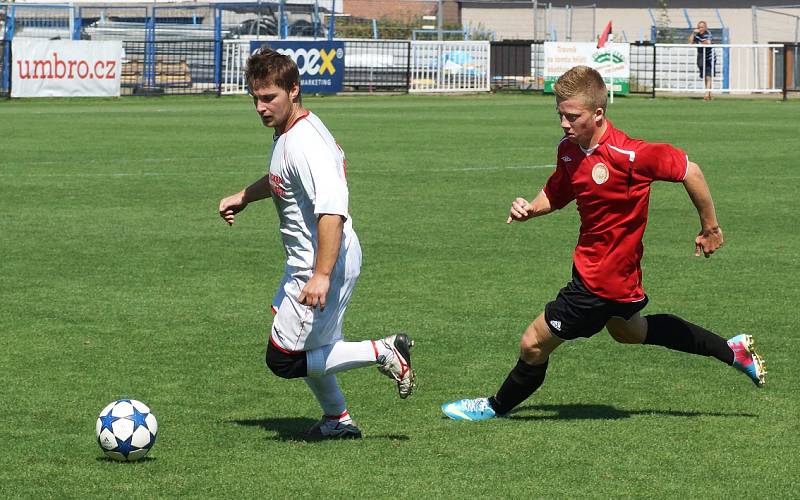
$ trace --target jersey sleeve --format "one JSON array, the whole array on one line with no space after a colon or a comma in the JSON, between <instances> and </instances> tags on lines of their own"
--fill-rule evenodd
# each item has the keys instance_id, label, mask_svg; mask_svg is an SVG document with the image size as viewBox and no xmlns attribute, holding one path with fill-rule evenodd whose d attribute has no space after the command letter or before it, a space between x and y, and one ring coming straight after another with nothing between
<instances>
[{"instance_id":1,"label":"jersey sleeve","mask_svg":"<svg viewBox=\"0 0 800 500\"><path fill-rule=\"evenodd\" d=\"M688 157L684 151L669 144L647 143L642 141L635 149L634 167L637 173L650 180L656 181L683 182L688 170Z\"/></svg>"},{"instance_id":2,"label":"jersey sleeve","mask_svg":"<svg viewBox=\"0 0 800 500\"><path fill-rule=\"evenodd\" d=\"M315 214L334 214L348 217L349 192L346 181L339 171L339 161L324 142L325 141L305 141L301 144L293 141L288 145L288 151L292 166L295 174L313 205Z\"/></svg>"},{"instance_id":3,"label":"jersey sleeve","mask_svg":"<svg viewBox=\"0 0 800 500\"><path fill-rule=\"evenodd\" d=\"M574 191L572 187L570 175L564 163L559 159L555 170L549 177L542 191L549 201L552 209L556 210L562 208L575 198Z\"/></svg>"}]
</instances>

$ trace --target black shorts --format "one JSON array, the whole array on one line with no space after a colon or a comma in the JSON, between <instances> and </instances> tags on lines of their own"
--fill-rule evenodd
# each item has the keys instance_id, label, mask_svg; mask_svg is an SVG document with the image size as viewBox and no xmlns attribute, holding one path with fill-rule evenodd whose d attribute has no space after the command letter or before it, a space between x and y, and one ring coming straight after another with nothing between
<instances>
[{"instance_id":1,"label":"black shorts","mask_svg":"<svg viewBox=\"0 0 800 500\"><path fill-rule=\"evenodd\" d=\"M715 69L714 60L711 54L703 55L702 50L698 53L696 62L699 72L700 78L709 77L715 77Z\"/></svg>"},{"instance_id":2,"label":"black shorts","mask_svg":"<svg viewBox=\"0 0 800 500\"><path fill-rule=\"evenodd\" d=\"M572 280L563 288L559 292L555 300L548 303L545 307L545 320L553 334L563 340L572 340L582 337L588 338L601 331L612 317L619 317L627 320L646 306L649 300L646 295L643 300L627 303L622 303L602 298L592 293L586 288L576 270L573 268Z\"/></svg>"},{"instance_id":3,"label":"black shorts","mask_svg":"<svg viewBox=\"0 0 800 500\"><path fill-rule=\"evenodd\" d=\"M307 377L307 362L306 353L302 351L294 352L289 352L282 349L275 344L270 336L267 347L265 358L266 365L277 376L288 379L295 378Z\"/></svg>"}]
</instances>

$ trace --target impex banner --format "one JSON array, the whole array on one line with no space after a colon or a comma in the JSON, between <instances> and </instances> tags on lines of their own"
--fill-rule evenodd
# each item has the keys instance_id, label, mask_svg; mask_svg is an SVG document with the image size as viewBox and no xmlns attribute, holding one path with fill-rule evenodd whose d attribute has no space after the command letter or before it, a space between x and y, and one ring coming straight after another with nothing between
<instances>
[{"instance_id":1,"label":"impex banner","mask_svg":"<svg viewBox=\"0 0 800 500\"><path fill-rule=\"evenodd\" d=\"M112 96L120 96L121 61L123 50L121 41L82 41L15 38L12 47L12 74L11 97L35 97Z\"/></svg>"},{"instance_id":2,"label":"impex banner","mask_svg":"<svg viewBox=\"0 0 800 500\"><path fill-rule=\"evenodd\" d=\"M345 69L344 62L344 42L322 40L316 41L291 41L278 40L267 43L271 48L282 54L290 56L298 66L301 82L301 92L306 93L336 93L342 90ZM255 41L250 45L251 54L262 46L265 42Z\"/></svg>"}]
</instances>

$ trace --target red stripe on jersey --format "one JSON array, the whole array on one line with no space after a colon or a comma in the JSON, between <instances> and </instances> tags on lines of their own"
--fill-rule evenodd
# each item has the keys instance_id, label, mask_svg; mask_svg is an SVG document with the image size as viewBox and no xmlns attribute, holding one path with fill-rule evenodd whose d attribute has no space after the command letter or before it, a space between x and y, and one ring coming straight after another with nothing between
<instances>
[{"instance_id":1,"label":"red stripe on jersey","mask_svg":"<svg viewBox=\"0 0 800 500\"><path fill-rule=\"evenodd\" d=\"M273 305L271 305L270 308L273 315L276 315L278 312L277 308Z\"/></svg>"},{"instance_id":2,"label":"red stripe on jersey","mask_svg":"<svg viewBox=\"0 0 800 500\"><path fill-rule=\"evenodd\" d=\"M346 178L347 174L347 160L344 152L340 145L339 145L337 141L336 145L340 152L341 152L343 161L343 170L345 178Z\"/></svg>"},{"instance_id":3,"label":"red stripe on jersey","mask_svg":"<svg viewBox=\"0 0 800 500\"><path fill-rule=\"evenodd\" d=\"M285 134L286 133L300 121L308 117L308 116L310 112L307 109L304 114L300 116L296 119L285 129L283 133Z\"/></svg>"},{"instance_id":4,"label":"red stripe on jersey","mask_svg":"<svg viewBox=\"0 0 800 500\"><path fill-rule=\"evenodd\" d=\"M281 352L287 355L294 356L306 355L304 351L291 351L284 348L277 344L272 336L270 336L269 340L270 344Z\"/></svg>"}]
</instances>

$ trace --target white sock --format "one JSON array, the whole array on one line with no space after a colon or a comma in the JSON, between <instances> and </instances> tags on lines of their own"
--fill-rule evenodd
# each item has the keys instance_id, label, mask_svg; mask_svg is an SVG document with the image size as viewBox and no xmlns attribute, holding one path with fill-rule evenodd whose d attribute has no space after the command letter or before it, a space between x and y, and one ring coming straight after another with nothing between
<instances>
[{"instance_id":1,"label":"white sock","mask_svg":"<svg viewBox=\"0 0 800 500\"><path fill-rule=\"evenodd\" d=\"M306 352L307 360L307 373L309 377L318 377L356 368L373 365L377 362L377 358L382 355L386 355L392 352L379 340L368 340L359 342L349 342L341 341Z\"/></svg>"},{"instance_id":2,"label":"white sock","mask_svg":"<svg viewBox=\"0 0 800 500\"><path fill-rule=\"evenodd\" d=\"M336 417L341 419L345 416L350 417L347 413L345 400L344 396L339 388L335 375L327 375L322 377L314 378L307 377L304 379L319 403L326 417Z\"/></svg>"}]
</instances>

